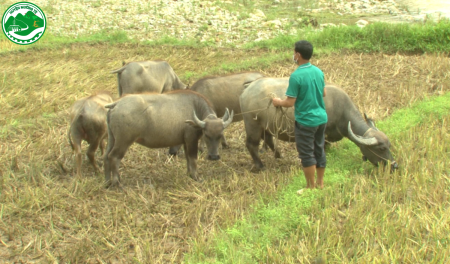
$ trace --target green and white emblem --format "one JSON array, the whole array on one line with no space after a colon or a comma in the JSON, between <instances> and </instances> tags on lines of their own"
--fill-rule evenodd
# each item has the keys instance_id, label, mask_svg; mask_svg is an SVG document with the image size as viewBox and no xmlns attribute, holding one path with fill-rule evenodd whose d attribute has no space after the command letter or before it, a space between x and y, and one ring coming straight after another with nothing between
<instances>
[{"instance_id":1,"label":"green and white emblem","mask_svg":"<svg viewBox=\"0 0 450 264\"><path fill-rule=\"evenodd\" d=\"M4 33L8 39L17 44L24 45L28 45L34 43L42 37L46 28L46 18L42 10L35 4L28 2L19 2L10 6L3 15L2 20L2 28Z\"/></svg>"}]
</instances>

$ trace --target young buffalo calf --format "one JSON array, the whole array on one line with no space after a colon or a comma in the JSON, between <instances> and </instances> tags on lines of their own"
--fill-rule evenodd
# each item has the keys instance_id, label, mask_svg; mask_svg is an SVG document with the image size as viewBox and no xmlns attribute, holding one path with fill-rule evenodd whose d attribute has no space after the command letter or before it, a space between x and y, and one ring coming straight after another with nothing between
<instances>
[{"instance_id":1,"label":"young buffalo calf","mask_svg":"<svg viewBox=\"0 0 450 264\"><path fill-rule=\"evenodd\" d=\"M100 144L101 154L103 155L105 145L103 139L107 137L107 131L106 116L107 110L104 106L109 103L113 102L110 92L103 91L87 97L77 100L70 109L70 127L68 133L69 142L76 155L75 159L77 168L76 176L81 176L81 166L82 162L81 145L82 140L89 142L89 147L87 151L87 156L97 172L100 171L95 161L95 152Z\"/></svg>"}]
</instances>

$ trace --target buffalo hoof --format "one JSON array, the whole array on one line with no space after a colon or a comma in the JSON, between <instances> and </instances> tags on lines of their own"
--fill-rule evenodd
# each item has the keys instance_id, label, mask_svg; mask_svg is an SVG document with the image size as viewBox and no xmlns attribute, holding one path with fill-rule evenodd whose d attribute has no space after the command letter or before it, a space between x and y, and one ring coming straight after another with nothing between
<instances>
[{"instance_id":1,"label":"buffalo hoof","mask_svg":"<svg viewBox=\"0 0 450 264\"><path fill-rule=\"evenodd\" d=\"M105 184L105 188L107 189L116 188L122 190L123 190L123 188L121 184L119 183L121 182L115 181L107 181Z\"/></svg>"},{"instance_id":2,"label":"buffalo hoof","mask_svg":"<svg viewBox=\"0 0 450 264\"><path fill-rule=\"evenodd\" d=\"M270 150L269 149L267 146L263 145L259 150L260 155L261 154L266 152Z\"/></svg>"},{"instance_id":3,"label":"buffalo hoof","mask_svg":"<svg viewBox=\"0 0 450 264\"><path fill-rule=\"evenodd\" d=\"M110 181L107 181L104 186L106 190L107 189L109 189L113 186L112 185Z\"/></svg>"},{"instance_id":4,"label":"buffalo hoof","mask_svg":"<svg viewBox=\"0 0 450 264\"><path fill-rule=\"evenodd\" d=\"M96 174L99 174L103 172L101 170L100 167L103 167L103 164L100 164L100 166L94 166L94 170Z\"/></svg>"},{"instance_id":5,"label":"buffalo hoof","mask_svg":"<svg viewBox=\"0 0 450 264\"><path fill-rule=\"evenodd\" d=\"M196 176L198 177L194 177L190 176L190 178L199 183L203 183L204 182L203 178Z\"/></svg>"},{"instance_id":6,"label":"buffalo hoof","mask_svg":"<svg viewBox=\"0 0 450 264\"><path fill-rule=\"evenodd\" d=\"M275 158L278 158L276 159L281 158L281 155L279 151L275 151L274 156L275 154Z\"/></svg>"},{"instance_id":7,"label":"buffalo hoof","mask_svg":"<svg viewBox=\"0 0 450 264\"><path fill-rule=\"evenodd\" d=\"M261 172L265 170L265 166L263 165L259 166L253 166L250 171L253 173L257 173Z\"/></svg>"}]
</instances>

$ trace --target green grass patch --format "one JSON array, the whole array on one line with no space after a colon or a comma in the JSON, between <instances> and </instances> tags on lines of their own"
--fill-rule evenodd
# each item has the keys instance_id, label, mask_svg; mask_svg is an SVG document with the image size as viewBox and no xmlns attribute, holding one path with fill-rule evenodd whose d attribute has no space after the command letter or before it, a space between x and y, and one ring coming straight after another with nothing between
<instances>
[{"instance_id":1,"label":"green grass patch","mask_svg":"<svg viewBox=\"0 0 450 264\"><path fill-rule=\"evenodd\" d=\"M406 130L409 130L416 126L426 124L431 122L434 120L429 120L430 117L440 120L446 117L450 114L450 92L438 97L427 97L419 103L407 108L397 110L387 119L381 122L377 123L377 126L380 130L389 132L389 136L397 137Z\"/></svg>"},{"instance_id":2,"label":"green grass patch","mask_svg":"<svg viewBox=\"0 0 450 264\"><path fill-rule=\"evenodd\" d=\"M14 44L12 47L2 44L1 42L5 42L9 44L9 41L4 34L0 34L0 53L7 53L13 51L17 51L21 52L25 51L29 49L39 50L44 49L57 49L74 44L79 43L108 43L112 44L127 43L134 43L127 35L126 31L121 30L112 32L110 31L104 30L97 33L80 36L76 38L72 37L62 36L56 36L48 32L45 33L40 40L35 43L31 45L18 45Z\"/></svg>"},{"instance_id":3,"label":"green grass patch","mask_svg":"<svg viewBox=\"0 0 450 264\"><path fill-rule=\"evenodd\" d=\"M362 29L356 26L328 27L320 31L312 27L302 28L297 35L279 35L271 39L257 42L249 42L241 47L245 49L261 48L275 50L291 50L295 42L301 39L306 39L313 43L316 55L334 52L343 52L372 53L376 52L393 53L397 52L418 54L425 53L450 53L450 20L442 20L438 23L433 22L412 24L402 23L395 24L378 22L370 24ZM31 48L56 48L75 43L95 43L104 42L113 44L122 43L137 43L138 41L129 39L125 31L116 31L110 32L105 30L95 34L75 38L56 36L46 33L37 43L28 46L14 47L14 50L25 50ZM213 41L201 42L197 39L177 38L165 35L157 39L150 41L144 41L142 45L156 46L163 45L185 47L213 47L217 44ZM12 48L0 47L0 52L8 52ZM0 41L6 41L6 36L0 35ZM225 47L235 47L236 44L225 44Z\"/></svg>"},{"instance_id":4,"label":"green grass patch","mask_svg":"<svg viewBox=\"0 0 450 264\"><path fill-rule=\"evenodd\" d=\"M400 52L409 53L427 53L450 52L450 20L444 20L438 23L412 24L401 23L397 24L383 23L379 22L370 24L362 29L356 26L334 27L328 27L321 31L306 30L296 35L281 35L272 39L264 41L249 43L244 48L252 48L256 47L274 49L293 49L294 43L300 39L306 39L313 43L315 49L319 52L330 52L341 51L369 53L375 52L392 53Z\"/></svg>"},{"instance_id":5,"label":"green grass patch","mask_svg":"<svg viewBox=\"0 0 450 264\"><path fill-rule=\"evenodd\" d=\"M450 219L446 211L450 210L450 170L446 166L450 160L450 137L448 136L450 116L450 92L440 97L428 98L408 108L399 110L387 119L379 122L378 127L388 135L397 151L396 156L400 162L401 169L392 175L367 165L361 166L360 152L356 145L346 139L340 142L327 152L328 166L326 173L324 190L308 190L300 197L295 192L306 185L302 171L293 172L293 181L284 188L275 199L265 201L264 196L253 209L253 213L243 218L231 226L220 231L213 239L214 243L202 248L196 248L185 258L187 263L310 263L329 259L331 263L350 263L409 262L446 263L449 259L448 238L450 234L446 226L450 223Z\"/></svg>"}]
</instances>

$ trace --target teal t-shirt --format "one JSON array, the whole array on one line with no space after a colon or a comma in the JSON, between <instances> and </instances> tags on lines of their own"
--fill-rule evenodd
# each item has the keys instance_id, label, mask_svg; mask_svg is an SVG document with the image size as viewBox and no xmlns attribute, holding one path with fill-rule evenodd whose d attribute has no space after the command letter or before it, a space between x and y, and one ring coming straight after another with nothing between
<instances>
[{"instance_id":1,"label":"teal t-shirt","mask_svg":"<svg viewBox=\"0 0 450 264\"><path fill-rule=\"evenodd\" d=\"M323 95L325 84L323 72L317 67L308 62L308 63L300 65L291 75L289 79L289 85L285 96L296 98L295 106L295 120L303 126L314 127L324 124L328 121Z\"/></svg>"}]
</instances>

